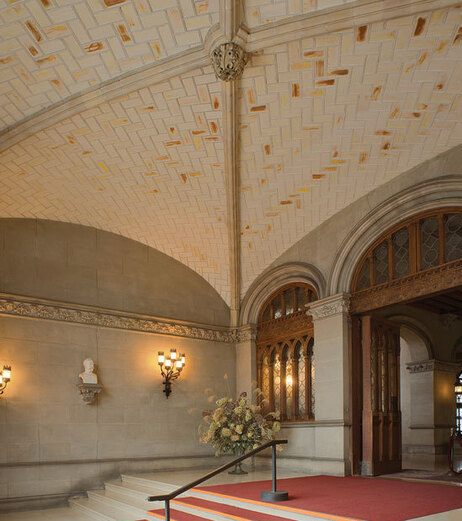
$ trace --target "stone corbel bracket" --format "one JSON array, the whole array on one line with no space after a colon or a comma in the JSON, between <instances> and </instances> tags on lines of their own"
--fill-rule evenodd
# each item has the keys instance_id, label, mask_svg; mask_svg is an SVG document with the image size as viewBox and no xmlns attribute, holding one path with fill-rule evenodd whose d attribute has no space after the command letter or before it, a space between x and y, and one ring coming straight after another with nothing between
<instances>
[{"instance_id":1,"label":"stone corbel bracket","mask_svg":"<svg viewBox=\"0 0 462 521\"><path fill-rule=\"evenodd\" d=\"M101 384L79 383L77 386L80 392L83 402L88 405L91 404L95 401L96 397L101 391L103 387Z\"/></svg>"}]
</instances>

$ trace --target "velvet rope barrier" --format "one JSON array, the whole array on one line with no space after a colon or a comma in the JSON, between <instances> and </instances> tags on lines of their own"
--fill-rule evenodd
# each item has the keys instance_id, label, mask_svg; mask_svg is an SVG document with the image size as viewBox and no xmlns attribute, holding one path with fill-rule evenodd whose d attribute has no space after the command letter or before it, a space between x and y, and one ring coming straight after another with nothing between
<instances>
[{"instance_id":1,"label":"velvet rope barrier","mask_svg":"<svg viewBox=\"0 0 462 521\"><path fill-rule=\"evenodd\" d=\"M450 435L449 441L448 452L448 462L450 470L455 474L460 475L462 474L462 464L461 466L461 470L458 471L454 469L454 443L456 439L462 450L462 435L459 433L455 432Z\"/></svg>"}]
</instances>

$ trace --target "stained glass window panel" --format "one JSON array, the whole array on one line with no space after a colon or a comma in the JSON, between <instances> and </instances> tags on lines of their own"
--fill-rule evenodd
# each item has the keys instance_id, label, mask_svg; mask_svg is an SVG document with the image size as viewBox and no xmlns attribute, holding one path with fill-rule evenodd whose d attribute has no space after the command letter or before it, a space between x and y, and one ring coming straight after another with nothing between
<instances>
[{"instance_id":1,"label":"stained glass window panel","mask_svg":"<svg viewBox=\"0 0 462 521\"><path fill-rule=\"evenodd\" d=\"M403 228L395 233L392 238L393 258L393 277L398 278L403 277L409 274L409 233L407 228Z\"/></svg>"},{"instance_id":2,"label":"stained glass window panel","mask_svg":"<svg viewBox=\"0 0 462 521\"><path fill-rule=\"evenodd\" d=\"M388 243L385 241L375 248L373 253L374 261L374 266L375 284L379 284L383 283L388 282L389 278L388 265Z\"/></svg>"},{"instance_id":3,"label":"stained glass window panel","mask_svg":"<svg viewBox=\"0 0 462 521\"><path fill-rule=\"evenodd\" d=\"M437 217L429 217L421 221L420 233L421 251L421 269L423 270L431 268L439 264L439 225Z\"/></svg>"},{"instance_id":4,"label":"stained glass window panel","mask_svg":"<svg viewBox=\"0 0 462 521\"><path fill-rule=\"evenodd\" d=\"M447 215L445 221L445 261L450 262L462 258L462 214L453 214L451 215Z\"/></svg>"}]
</instances>

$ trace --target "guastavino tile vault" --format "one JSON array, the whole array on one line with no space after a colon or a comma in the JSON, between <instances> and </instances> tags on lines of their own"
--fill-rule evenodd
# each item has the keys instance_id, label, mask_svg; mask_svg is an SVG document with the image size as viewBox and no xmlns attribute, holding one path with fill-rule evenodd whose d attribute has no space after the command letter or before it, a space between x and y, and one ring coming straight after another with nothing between
<instances>
[{"instance_id":1,"label":"guastavino tile vault","mask_svg":"<svg viewBox=\"0 0 462 521\"><path fill-rule=\"evenodd\" d=\"M66 505L70 496L82 496L123 474L143 489L135 474L172 469L196 469L217 464L212 448L199 443L198 426L213 397L251 395L256 384L264 391L266 409L281 411L281 437L289 441L279 456L279 467L288 474L372 475L444 467L451 429L457 429L455 381L462 370L462 7L452 0L0 0L0 367L11 368L11 376L0 397L0 509L5 512ZM157 355L174 349L187 360L165 399ZM83 361L92 360L97 382L79 380ZM100 386L91 403L80 395L83 384ZM268 468L268 457L259 456L254 464Z\"/></svg>"}]
</instances>

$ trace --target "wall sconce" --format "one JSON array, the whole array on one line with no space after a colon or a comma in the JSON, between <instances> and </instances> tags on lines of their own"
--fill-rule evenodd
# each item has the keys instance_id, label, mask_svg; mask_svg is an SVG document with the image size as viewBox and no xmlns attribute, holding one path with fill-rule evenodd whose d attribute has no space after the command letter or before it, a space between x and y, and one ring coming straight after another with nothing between
<instances>
[{"instance_id":1,"label":"wall sconce","mask_svg":"<svg viewBox=\"0 0 462 521\"><path fill-rule=\"evenodd\" d=\"M185 365L185 354L178 355L176 349L171 349L170 354L166 357L163 352L158 351L158 364L160 367L161 374L164 379L163 383L164 387L163 391L166 395L167 399L172 391L171 389L172 381L177 379L179 377L182 370Z\"/></svg>"},{"instance_id":2,"label":"wall sconce","mask_svg":"<svg viewBox=\"0 0 462 521\"><path fill-rule=\"evenodd\" d=\"M11 366L5 366L4 364L2 372L0 374L0 395L2 395L5 389L10 381L11 377Z\"/></svg>"}]
</instances>

